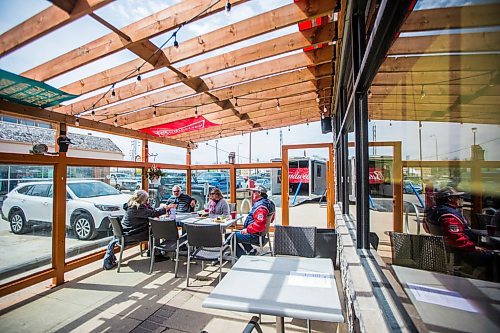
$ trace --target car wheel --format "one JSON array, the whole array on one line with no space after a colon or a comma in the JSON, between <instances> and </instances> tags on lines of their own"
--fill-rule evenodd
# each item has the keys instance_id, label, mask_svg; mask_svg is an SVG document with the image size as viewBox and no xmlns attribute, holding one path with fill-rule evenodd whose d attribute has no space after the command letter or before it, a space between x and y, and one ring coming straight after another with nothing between
<instances>
[{"instance_id":1,"label":"car wheel","mask_svg":"<svg viewBox=\"0 0 500 333\"><path fill-rule=\"evenodd\" d=\"M78 213L75 217L73 224L73 229L78 239L83 240L89 240L95 238L97 234L92 216L88 213Z\"/></svg>"},{"instance_id":2,"label":"car wheel","mask_svg":"<svg viewBox=\"0 0 500 333\"><path fill-rule=\"evenodd\" d=\"M122 187L118 184L116 184L115 187L117 190L120 190L121 188Z\"/></svg>"},{"instance_id":3,"label":"car wheel","mask_svg":"<svg viewBox=\"0 0 500 333\"><path fill-rule=\"evenodd\" d=\"M9 217L10 226L13 233L18 234L22 234L28 232L31 228L26 224L26 220L23 211L19 209L15 209L17 210L12 211Z\"/></svg>"}]
</instances>

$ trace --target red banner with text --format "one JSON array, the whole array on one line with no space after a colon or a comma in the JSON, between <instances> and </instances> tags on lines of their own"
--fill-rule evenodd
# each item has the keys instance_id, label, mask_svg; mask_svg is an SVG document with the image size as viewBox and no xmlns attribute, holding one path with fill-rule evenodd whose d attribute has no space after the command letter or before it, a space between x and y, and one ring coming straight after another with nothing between
<instances>
[{"instance_id":1,"label":"red banner with text","mask_svg":"<svg viewBox=\"0 0 500 333\"><path fill-rule=\"evenodd\" d=\"M382 168L369 168L369 184L380 184L384 182L384 173Z\"/></svg>"},{"instance_id":2,"label":"red banner with text","mask_svg":"<svg viewBox=\"0 0 500 333\"><path fill-rule=\"evenodd\" d=\"M142 129L139 131L160 137L166 137L178 135L180 134L203 129L215 126L218 126L218 124L213 123L208 120L202 116L193 117L180 120L160 125Z\"/></svg>"},{"instance_id":3,"label":"red banner with text","mask_svg":"<svg viewBox=\"0 0 500 333\"><path fill-rule=\"evenodd\" d=\"M290 168L289 171L289 183L301 183L299 182L305 183L309 183L309 169L307 168Z\"/></svg>"}]
</instances>

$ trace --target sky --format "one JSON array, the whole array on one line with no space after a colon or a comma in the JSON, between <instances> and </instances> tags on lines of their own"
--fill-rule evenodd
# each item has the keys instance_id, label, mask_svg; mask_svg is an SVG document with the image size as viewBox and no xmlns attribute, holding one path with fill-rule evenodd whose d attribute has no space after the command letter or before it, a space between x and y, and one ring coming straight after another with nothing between
<instances>
[{"instance_id":1,"label":"sky","mask_svg":"<svg viewBox=\"0 0 500 333\"><path fill-rule=\"evenodd\" d=\"M500 127L496 125L438 123L423 122L422 127L422 159L434 160L436 156L436 145L438 159L466 159L470 157L470 146L473 142L472 128L476 128L476 143L481 145L486 151L484 156L489 160L500 160ZM108 33L110 31L86 16L0 59L0 68L19 74L26 70L43 63ZM229 16L220 13L197 22L192 22L181 29L178 34L178 40L182 45L183 41L226 25L245 19L258 13L276 8L291 2L280 0L256 0L234 7ZM419 157L418 123L412 122L371 121L369 125L370 141L384 141L403 140L403 158L416 161ZM159 0L118 0L97 11L98 15L117 27L122 27L179 1ZM233 151L239 155L239 161L247 164L250 152L249 135L245 134L211 141L199 144L192 154L193 163L198 164L215 163L217 155L219 163L225 162L229 152ZM49 6L50 2L39 0L25 0L20 2L0 0L0 34ZM58 87L136 58L128 49L114 54L46 82ZM252 133L251 161L266 161L280 157L280 129ZM322 135L319 122L282 128L282 144L332 142L333 138L332 133ZM151 160L168 163L185 163L185 149L183 149L150 143ZM298 27L294 26L198 56L188 62L197 61L270 38L296 31ZM140 145L134 144L132 140L99 133L92 133L97 136L110 137L126 155L125 159L133 159L135 146L135 154L140 153ZM436 1L422 0L417 3L417 9L464 3L464 1ZM170 32L151 39L158 47L171 36ZM327 156L326 149L316 149L305 152L309 155ZM370 150L371 154L382 155L391 153L379 148L375 151ZM289 156L303 156L305 151L293 151ZM89 131L73 127L70 131L85 133ZM189 61L184 61L175 65L182 66Z\"/></svg>"}]
</instances>

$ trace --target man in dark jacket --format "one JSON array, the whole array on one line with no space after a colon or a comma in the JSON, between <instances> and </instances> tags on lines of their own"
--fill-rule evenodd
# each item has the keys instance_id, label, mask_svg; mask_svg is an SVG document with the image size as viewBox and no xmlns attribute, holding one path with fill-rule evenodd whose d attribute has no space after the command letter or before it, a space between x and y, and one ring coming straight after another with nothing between
<instances>
[{"instance_id":1,"label":"man in dark jacket","mask_svg":"<svg viewBox=\"0 0 500 333\"><path fill-rule=\"evenodd\" d=\"M194 207L196 206L196 200L186 194L182 193L182 189L179 185L175 185L172 189L172 195L166 202L167 206L167 210L172 209L170 208L175 208L177 212L184 213L194 211Z\"/></svg>"}]
</instances>

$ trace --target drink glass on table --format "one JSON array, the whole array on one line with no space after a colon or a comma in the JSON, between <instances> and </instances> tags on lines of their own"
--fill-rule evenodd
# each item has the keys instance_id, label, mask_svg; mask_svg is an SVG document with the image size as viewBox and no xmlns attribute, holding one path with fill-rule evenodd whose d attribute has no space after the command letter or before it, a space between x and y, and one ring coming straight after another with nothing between
<instances>
[{"instance_id":1,"label":"drink glass on table","mask_svg":"<svg viewBox=\"0 0 500 333\"><path fill-rule=\"evenodd\" d=\"M234 219L236 218L236 211L231 211L230 215L231 213L231 218Z\"/></svg>"},{"instance_id":2,"label":"drink glass on table","mask_svg":"<svg viewBox=\"0 0 500 333\"><path fill-rule=\"evenodd\" d=\"M486 228L488 236L495 236L496 230L496 225L487 225Z\"/></svg>"}]
</instances>

